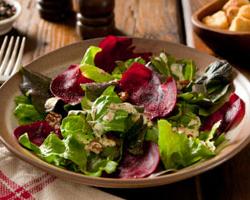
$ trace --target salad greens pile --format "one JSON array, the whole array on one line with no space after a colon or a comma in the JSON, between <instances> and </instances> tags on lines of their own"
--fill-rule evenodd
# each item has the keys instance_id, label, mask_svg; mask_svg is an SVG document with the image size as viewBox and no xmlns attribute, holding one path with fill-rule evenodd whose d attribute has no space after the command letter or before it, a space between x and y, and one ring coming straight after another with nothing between
<instances>
[{"instance_id":1,"label":"salad greens pile","mask_svg":"<svg viewBox=\"0 0 250 200\"><path fill-rule=\"evenodd\" d=\"M158 56L150 53L134 53L134 47L130 38L109 36L99 43L99 47L91 46L87 49L80 64L72 65L52 80L49 78L25 68L21 69L23 80L20 86L22 95L15 98L16 105L14 112L20 126L13 131L21 145L28 149L48 163L90 176L99 176L123 178L142 178L163 170L174 171L215 156L219 145L226 141L225 135L228 130L240 122L244 115L245 109L245 104L233 91L232 81L233 77L231 65L225 61L215 61L208 66L203 74L198 75L194 61L187 59L178 59L162 51Z\"/></svg>"}]
</instances>

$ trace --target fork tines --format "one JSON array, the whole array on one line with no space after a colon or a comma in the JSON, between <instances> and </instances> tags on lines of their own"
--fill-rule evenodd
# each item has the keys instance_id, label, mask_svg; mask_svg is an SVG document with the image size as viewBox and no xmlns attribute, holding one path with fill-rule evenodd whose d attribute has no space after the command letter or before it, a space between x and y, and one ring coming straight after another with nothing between
<instances>
[{"instance_id":1,"label":"fork tines","mask_svg":"<svg viewBox=\"0 0 250 200\"><path fill-rule=\"evenodd\" d=\"M14 36L11 36L10 40L8 42L8 36L5 36L5 37L0 50L0 84L8 79L19 70L21 66L21 62L23 54L26 37L22 37L21 41L19 35L15 40Z\"/></svg>"}]
</instances>

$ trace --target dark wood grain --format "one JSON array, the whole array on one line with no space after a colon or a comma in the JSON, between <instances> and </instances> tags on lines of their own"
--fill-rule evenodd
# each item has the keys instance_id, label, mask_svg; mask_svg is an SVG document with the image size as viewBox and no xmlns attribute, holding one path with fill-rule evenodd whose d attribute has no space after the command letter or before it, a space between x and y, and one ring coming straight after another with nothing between
<instances>
[{"instance_id":1,"label":"dark wood grain","mask_svg":"<svg viewBox=\"0 0 250 200\"><path fill-rule=\"evenodd\" d=\"M168 40L175 42L183 42L183 35L181 23L180 1L178 0L125 0L116 0L115 13L116 27L127 35L131 35L139 37Z\"/></svg>"},{"instance_id":2,"label":"dark wood grain","mask_svg":"<svg viewBox=\"0 0 250 200\"><path fill-rule=\"evenodd\" d=\"M62 23L52 23L44 20L40 18L38 12L36 8L36 1L32 0L20 0L22 7L22 13L15 24L14 29L11 34L23 35L27 37L24 56L23 61L23 65L28 63L39 56L44 54L48 52L79 40L79 37L75 34L74 21L70 19Z\"/></svg>"},{"instance_id":3,"label":"dark wood grain","mask_svg":"<svg viewBox=\"0 0 250 200\"><path fill-rule=\"evenodd\" d=\"M201 188L200 192L201 192L202 199L207 200L219 200L223 199L232 200L246 200L250 199L250 144L247 147L234 157L230 160L218 167L212 170L201 175L199 179L200 184ZM194 12L202 6L211 0L188 0L190 1L183 0L183 8L191 9L190 14ZM214 54L202 41L194 32L192 40L189 44L198 49L207 53ZM234 66L250 79L249 67L248 63L241 63L237 62L233 62ZM185 19L190 21L190 16L185 18ZM189 22L185 23L190 25ZM191 27L188 28L191 29Z\"/></svg>"}]
</instances>

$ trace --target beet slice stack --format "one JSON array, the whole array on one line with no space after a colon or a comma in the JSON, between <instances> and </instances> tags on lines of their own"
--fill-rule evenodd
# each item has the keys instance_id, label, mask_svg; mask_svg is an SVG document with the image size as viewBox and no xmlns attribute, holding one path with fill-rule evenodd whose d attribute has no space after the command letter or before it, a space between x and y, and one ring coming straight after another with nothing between
<instances>
[{"instance_id":1,"label":"beet slice stack","mask_svg":"<svg viewBox=\"0 0 250 200\"><path fill-rule=\"evenodd\" d=\"M221 121L221 125L218 129L217 134L220 134L227 131L232 127L236 125L241 121L244 116L245 112L245 104L241 98L240 100L240 97L234 93L230 95L230 97L228 102L224 103L225 104L207 118L204 123L201 129L202 130L211 130L212 127L216 122Z\"/></svg>"},{"instance_id":2,"label":"beet slice stack","mask_svg":"<svg viewBox=\"0 0 250 200\"><path fill-rule=\"evenodd\" d=\"M132 38L122 37L117 37L110 35L105 38L100 42L99 47L103 50L96 54L94 62L96 66L100 68L109 73L111 73L114 69L116 65L115 61L124 61L132 58L141 57L146 61L149 61L149 57L153 54L151 53L134 53L135 46L132 45Z\"/></svg>"},{"instance_id":3,"label":"beet slice stack","mask_svg":"<svg viewBox=\"0 0 250 200\"><path fill-rule=\"evenodd\" d=\"M151 119L159 117L164 117L171 113L175 106L177 99L177 89L175 81L172 77L167 78L165 83L161 84L160 80L157 75L150 70L150 69L139 63L134 63L127 71L123 73L122 78L120 81L120 86L122 90L128 92L129 96L129 101L136 105L143 105L145 114Z\"/></svg>"}]
</instances>

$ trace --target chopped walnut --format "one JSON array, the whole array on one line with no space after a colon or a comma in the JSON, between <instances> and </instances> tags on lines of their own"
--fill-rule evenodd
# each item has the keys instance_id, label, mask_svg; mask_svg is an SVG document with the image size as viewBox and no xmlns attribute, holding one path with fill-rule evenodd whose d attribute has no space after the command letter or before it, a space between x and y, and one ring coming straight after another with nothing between
<instances>
[{"instance_id":1,"label":"chopped walnut","mask_svg":"<svg viewBox=\"0 0 250 200\"><path fill-rule=\"evenodd\" d=\"M103 137L99 139L99 142L105 147L111 147L116 146L116 142L113 140L106 137Z\"/></svg>"},{"instance_id":2,"label":"chopped walnut","mask_svg":"<svg viewBox=\"0 0 250 200\"><path fill-rule=\"evenodd\" d=\"M177 89L181 90L182 89L187 86L190 82L189 80L180 80L182 81L177 81Z\"/></svg>"},{"instance_id":3,"label":"chopped walnut","mask_svg":"<svg viewBox=\"0 0 250 200\"><path fill-rule=\"evenodd\" d=\"M118 94L120 98L123 102L127 100L129 96L128 92L121 92Z\"/></svg>"},{"instance_id":4,"label":"chopped walnut","mask_svg":"<svg viewBox=\"0 0 250 200\"><path fill-rule=\"evenodd\" d=\"M101 145L98 141L94 140L92 141L87 145L85 146L85 150L93 152L97 154L100 154L98 153L102 152L103 148L102 143Z\"/></svg>"},{"instance_id":5,"label":"chopped walnut","mask_svg":"<svg viewBox=\"0 0 250 200\"><path fill-rule=\"evenodd\" d=\"M62 119L62 116L60 114L53 112L49 112L46 117L45 119L49 124L49 125L55 129L59 129L60 128L60 124Z\"/></svg>"}]
</instances>

